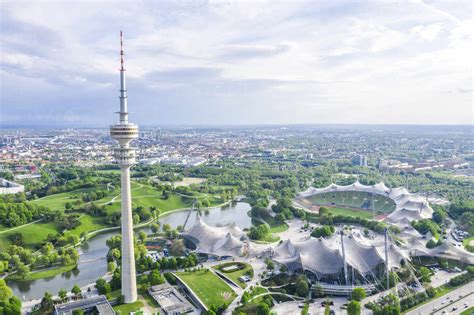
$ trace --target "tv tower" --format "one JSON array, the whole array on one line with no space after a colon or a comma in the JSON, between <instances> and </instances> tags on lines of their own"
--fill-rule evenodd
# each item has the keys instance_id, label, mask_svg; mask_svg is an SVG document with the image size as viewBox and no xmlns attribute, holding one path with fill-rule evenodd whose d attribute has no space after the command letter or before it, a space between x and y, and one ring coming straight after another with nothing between
<instances>
[{"instance_id":1,"label":"tv tower","mask_svg":"<svg viewBox=\"0 0 474 315\"><path fill-rule=\"evenodd\" d=\"M130 167L135 164L135 148L129 146L130 142L138 137L138 126L128 122L128 116L127 95L125 77L123 39L123 34L121 30L120 35L121 45L120 54L121 58L120 77L120 101L119 122L110 126L110 135L119 143L119 147L114 150L114 154L115 162L121 167L121 222L122 244L121 243L122 255L121 269L122 277L122 293L125 303L131 303L137 301L136 273L134 252L133 229L133 224L131 204Z\"/></svg>"}]
</instances>

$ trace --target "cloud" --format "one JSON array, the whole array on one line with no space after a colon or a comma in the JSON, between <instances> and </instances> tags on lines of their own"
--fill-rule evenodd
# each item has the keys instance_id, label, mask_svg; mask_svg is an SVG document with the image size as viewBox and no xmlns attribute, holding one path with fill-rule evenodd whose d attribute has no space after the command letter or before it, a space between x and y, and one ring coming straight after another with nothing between
<instances>
[{"instance_id":1,"label":"cloud","mask_svg":"<svg viewBox=\"0 0 474 315\"><path fill-rule=\"evenodd\" d=\"M472 93L461 92L472 86L472 30L471 1L446 2L442 1L363 2L345 1L195 1L171 1L71 2L3 1L0 33L1 55L1 103L0 122L56 123L63 121L82 123L107 124L116 118L112 114L117 106L118 74L118 30L125 30L126 64L132 118L143 124L227 123L470 123L472 116ZM25 118L24 111L32 113Z\"/></svg>"}]
</instances>

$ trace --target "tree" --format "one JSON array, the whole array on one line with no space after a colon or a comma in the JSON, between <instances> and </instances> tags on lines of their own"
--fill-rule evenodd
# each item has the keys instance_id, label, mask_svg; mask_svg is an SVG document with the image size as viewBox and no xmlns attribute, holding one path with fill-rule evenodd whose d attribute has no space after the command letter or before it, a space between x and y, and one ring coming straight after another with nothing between
<instances>
[{"instance_id":1,"label":"tree","mask_svg":"<svg viewBox=\"0 0 474 315\"><path fill-rule=\"evenodd\" d=\"M62 301L66 300L67 296L67 291L64 289L60 289L58 293L58 295Z\"/></svg>"},{"instance_id":2,"label":"tree","mask_svg":"<svg viewBox=\"0 0 474 315\"><path fill-rule=\"evenodd\" d=\"M111 250L111 256L117 261L119 261L121 257L121 253L120 249L116 248L115 248Z\"/></svg>"},{"instance_id":3,"label":"tree","mask_svg":"<svg viewBox=\"0 0 474 315\"><path fill-rule=\"evenodd\" d=\"M21 302L17 297L13 296L8 299L4 301L0 301L0 314L11 315L17 315L21 314Z\"/></svg>"},{"instance_id":4,"label":"tree","mask_svg":"<svg viewBox=\"0 0 474 315\"><path fill-rule=\"evenodd\" d=\"M17 274L22 278L25 278L28 274L30 271L30 267L22 263L18 266L17 270Z\"/></svg>"},{"instance_id":5,"label":"tree","mask_svg":"<svg viewBox=\"0 0 474 315\"><path fill-rule=\"evenodd\" d=\"M75 309L74 311L73 309L72 315L84 315L84 311L81 309Z\"/></svg>"},{"instance_id":6,"label":"tree","mask_svg":"<svg viewBox=\"0 0 474 315\"><path fill-rule=\"evenodd\" d=\"M140 216L138 214L134 214L132 218L134 226L135 225L137 224L140 223Z\"/></svg>"},{"instance_id":7,"label":"tree","mask_svg":"<svg viewBox=\"0 0 474 315\"><path fill-rule=\"evenodd\" d=\"M0 278L0 302L3 301L5 301L9 299L13 296L12 290L7 286L5 280Z\"/></svg>"},{"instance_id":8,"label":"tree","mask_svg":"<svg viewBox=\"0 0 474 315\"><path fill-rule=\"evenodd\" d=\"M445 220L446 216L446 215L443 211L439 210L435 210L433 214L433 220L438 224L443 224Z\"/></svg>"},{"instance_id":9,"label":"tree","mask_svg":"<svg viewBox=\"0 0 474 315\"><path fill-rule=\"evenodd\" d=\"M427 268L423 266L419 268L419 275L423 283L427 283L431 282L431 271Z\"/></svg>"},{"instance_id":10,"label":"tree","mask_svg":"<svg viewBox=\"0 0 474 315\"><path fill-rule=\"evenodd\" d=\"M251 297L249 292L248 291L244 291L244 293L242 295L240 302L244 305L246 305Z\"/></svg>"},{"instance_id":11,"label":"tree","mask_svg":"<svg viewBox=\"0 0 474 315\"><path fill-rule=\"evenodd\" d=\"M350 315L360 315L361 313L361 307L359 302L355 300L353 300L349 302L347 306L347 314Z\"/></svg>"},{"instance_id":12,"label":"tree","mask_svg":"<svg viewBox=\"0 0 474 315\"><path fill-rule=\"evenodd\" d=\"M257 315L268 315L270 313L270 309L268 305L266 303L262 302L257 305L256 312Z\"/></svg>"},{"instance_id":13,"label":"tree","mask_svg":"<svg viewBox=\"0 0 474 315\"><path fill-rule=\"evenodd\" d=\"M426 247L431 249L432 248L436 247L437 246L437 242L436 242L432 239L431 239L426 243Z\"/></svg>"},{"instance_id":14,"label":"tree","mask_svg":"<svg viewBox=\"0 0 474 315\"><path fill-rule=\"evenodd\" d=\"M325 215L329 215L330 213L328 208L324 207L320 207L319 210L319 215L321 216Z\"/></svg>"},{"instance_id":15,"label":"tree","mask_svg":"<svg viewBox=\"0 0 474 315\"><path fill-rule=\"evenodd\" d=\"M41 301L40 306L41 311L42 311L45 313L51 313L53 310L54 305L53 301L52 296L49 292L45 292L44 296Z\"/></svg>"},{"instance_id":16,"label":"tree","mask_svg":"<svg viewBox=\"0 0 474 315\"><path fill-rule=\"evenodd\" d=\"M354 288L352 292L352 300L359 301L360 301L366 297L366 293L364 289L362 288Z\"/></svg>"},{"instance_id":17,"label":"tree","mask_svg":"<svg viewBox=\"0 0 474 315\"><path fill-rule=\"evenodd\" d=\"M163 224L162 228L163 232L167 233L171 231L172 229L170 225L168 224Z\"/></svg>"},{"instance_id":18,"label":"tree","mask_svg":"<svg viewBox=\"0 0 474 315\"><path fill-rule=\"evenodd\" d=\"M298 296L303 297L307 296L309 291L308 281L307 281L306 277L302 276L300 276L296 282L296 292Z\"/></svg>"},{"instance_id":19,"label":"tree","mask_svg":"<svg viewBox=\"0 0 474 315\"><path fill-rule=\"evenodd\" d=\"M115 262L112 261L107 264L107 268L108 272L112 273L116 270L117 266Z\"/></svg>"},{"instance_id":20,"label":"tree","mask_svg":"<svg viewBox=\"0 0 474 315\"><path fill-rule=\"evenodd\" d=\"M98 290L100 295L101 294L106 294L111 292L111 288L110 284L107 283L104 278L99 278L96 282L95 286Z\"/></svg>"},{"instance_id":21,"label":"tree","mask_svg":"<svg viewBox=\"0 0 474 315\"><path fill-rule=\"evenodd\" d=\"M77 295L81 294L82 291L81 290L79 286L78 285L74 285L72 289L71 288L71 293L72 293L77 296Z\"/></svg>"},{"instance_id":22,"label":"tree","mask_svg":"<svg viewBox=\"0 0 474 315\"><path fill-rule=\"evenodd\" d=\"M334 227L326 225L323 226L319 228L316 228L312 231L311 236L317 238L322 237L326 238L331 236L332 235L334 231Z\"/></svg>"},{"instance_id":23,"label":"tree","mask_svg":"<svg viewBox=\"0 0 474 315\"><path fill-rule=\"evenodd\" d=\"M151 231L155 234L159 231L159 225L155 223L152 223L150 227Z\"/></svg>"},{"instance_id":24,"label":"tree","mask_svg":"<svg viewBox=\"0 0 474 315\"><path fill-rule=\"evenodd\" d=\"M144 231L140 231L138 234L138 236L139 240L143 243L146 240L147 236L145 232Z\"/></svg>"},{"instance_id":25,"label":"tree","mask_svg":"<svg viewBox=\"0 0 474 315\"><path fill-rule=\"evenodd\" d=\"M150 283L151 286L156 285L164 283L164 278L163 278L158 270L154 270L148 275L148 279Z\"/></svg>"},{"instance_id":26,"label":"tree","mask_svg":"<svg viewBox=\"0 0 474 315\"><path fill-rule=\"evenodd\" d=\"M272 270L275 268L274 264L272 260L268 259L269 260L266 260L265 264L266 262L266 265L267 269Z\"/></svg>"},{"instance_id":27,"label":"tree","mask_svg":"<svg viewBox=\"0 0 474 315\"><path fill-rule=\"evenodd\" d=\"M324 313L324 315L330 315L330 308L329 303L326 303Z\"/></svg>"}]
</instances>

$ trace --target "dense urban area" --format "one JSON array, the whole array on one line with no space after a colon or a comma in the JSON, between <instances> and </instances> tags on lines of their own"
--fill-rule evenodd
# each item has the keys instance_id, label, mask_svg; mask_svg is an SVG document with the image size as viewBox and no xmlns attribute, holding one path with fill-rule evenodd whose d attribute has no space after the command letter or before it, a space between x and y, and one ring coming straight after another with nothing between
<instances>
[{"instance_id":1,"label":"dense urban area","mask_svg":"<svg viewBox=\"0 0 474 315\"><path fill-rule=\"evenodd\" d=\"M0 314L7 314L263 314L470 314L473 310L474 243L473 154L472 126L427 126L322 125L308 126L141 128L138 139L132 143L137 149L137 164L131 168L131 188L138 301L125 304L121 291L120 169L113 161L114 142L107 129L79 128L0 129Z\"/></svg>"}]
</instances>

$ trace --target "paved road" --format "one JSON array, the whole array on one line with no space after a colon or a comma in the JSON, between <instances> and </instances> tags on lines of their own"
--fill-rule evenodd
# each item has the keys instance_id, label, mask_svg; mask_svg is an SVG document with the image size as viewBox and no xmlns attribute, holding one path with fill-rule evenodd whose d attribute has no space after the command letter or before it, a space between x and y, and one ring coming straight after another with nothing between
<instances>
[{"instance_id":1,"label":"paved road","mask_svg":"<svg viewBox=\"0 0 474 315\"><path fill-rule=\"evenodd\" d=\"M462 298L452 304L445 307L439 310L434 313L435 315L450 314L450 315L459 314L473 305L474 305L474 291L473 293Z\"/></svg>"},{"instance_id":2,"label":"paved road","mask_svg":"<svg viewBox=\"0 0 474 315\"><path fill-rule=\"evenodd\" d=\"M299 308L299 305L305 302L300 301L291 301L286 303L277 304L272 308L272 312L274 312L279 315L298 314L301 312L301 308ZM347 303L347 299L343 297L334 297L330 299L334 302L334 306L330 306L330 310L334 310L336 315L346 315L348 311L341 309L342 304ZM309 305L308 313L314 315L324 315L325 308L320 305L326 299L320 298L322 299L317 299Z\"/></svg>"},{"instance_id":3,"label":"paved road","mask_svg":"<svg viewBox=\"0 0 474 315\"><path fill-rule=\"evenodd\" d=\"M406 315L419 315L432 314L440 309L442 313L445 307L447 312L453 308L446 308L446 305L450 304L450 301L456 302L461 299L461 300L465 300L465 297L470 294L470 297L474 297L471 293L474 293L474 282L471 282L447 294L424 305L423 305L416 309L406 313ZM474 304L474 299L470 298L470 306ZM451 314L455 314L450 312L449 312Z\"/></svg>"}]
</instances>

